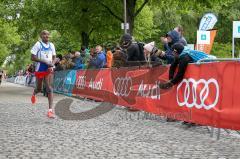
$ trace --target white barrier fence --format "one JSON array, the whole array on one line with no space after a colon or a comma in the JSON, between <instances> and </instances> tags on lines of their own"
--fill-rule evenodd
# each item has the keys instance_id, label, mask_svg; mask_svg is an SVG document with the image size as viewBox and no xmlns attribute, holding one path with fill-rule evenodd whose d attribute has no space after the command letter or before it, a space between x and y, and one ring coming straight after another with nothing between
<instances>
[{"instance_id":1,"label":"white barrier fence","mask_svg":"<svg viewBox=\"0 0 240 159\"><path fill-rule=\"evenodd\" d=\"M9 82L11 82L17 84L28 86L34 86L35 84L36 79L35 76L16 76L18 77L13 77L6 80Z\"/></svg>"},{"instance_id":2,"label":"white barrier fence","mask_svg":"<svg viewBox=\"0 0 240 159\"><path fill-rule=\"evenodd\" d=\"M17 76L14 82L14 83L24 85L26 85L26 76Z\"/></svg>"}]
</instances>

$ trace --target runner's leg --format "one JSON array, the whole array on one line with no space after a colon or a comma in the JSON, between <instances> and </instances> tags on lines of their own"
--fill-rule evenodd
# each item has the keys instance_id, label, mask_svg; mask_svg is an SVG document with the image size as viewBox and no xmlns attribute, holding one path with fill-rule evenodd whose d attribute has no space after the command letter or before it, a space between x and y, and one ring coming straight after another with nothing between
<instances>
[{"instance_id":1,"label":"runner's leg","mask_svg":"<svg viewBox=\"0 0 240 159\"><path fill-rule=\"evenodd\" d=\"M52 86L53 80L53 74L51 73L49 74L45 77L46 84L45 82L45 85L48 96L49 108L50 109L52 109L53 105L53 90Z\"/></svg>"},{"instance_id":2,"label":"runner's leg","mask_svg":"<svg viewBox=\"0 0 240 159\"><path fill-rule=\"evenodd\" d=\"M37 78L36 76L36 86L34 90L33 95L35 95L40 92L41 92L42 88L42 86L43 78Z\"/></svg>"},{"instance_id":3,"label":"runner's leg","mask_svg":"<svg viewBox=\"0 0 240 159\"><path fill-rule=\"evenodd\" d=\"M48 74L45 78L46 84L45 82L46 88L46 89L48 97L49 104L49 108L47 116L50 118L55 118L52 107L53 107L53 90L52 85L53 77L53 73Z\"/></svg>"},{"instance_id":4,"label":"runner's leg","mask_svg":"<svg viewBox=\"0 0 240 159\"><path fill-rule=\"evenodd\" d=\"M36 102L36 94L40 92L42 88L42 80L44 79L40 78L36 78L36 85L32 95L31 100L32 104L35 104Z\"/></svg>"}]
</instances>

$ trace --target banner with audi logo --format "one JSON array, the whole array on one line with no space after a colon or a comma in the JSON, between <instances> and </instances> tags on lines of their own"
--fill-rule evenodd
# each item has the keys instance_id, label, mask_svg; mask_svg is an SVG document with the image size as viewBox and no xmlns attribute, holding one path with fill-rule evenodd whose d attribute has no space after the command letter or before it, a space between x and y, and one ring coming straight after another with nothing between
<instances>
[{"instance_id":1,"label":"banner with audi logo","mask_svg":"<svg viewBox=\"0 0 240 159\"><path fill-rule=\"evenodd\" d=\"M199 65L195 64L190 64L188 67L184 79L179 84L168 90L163 90L158 87L160 83L168 81L168 66L160 66L152 68L130 68L91 70L80 70L76 72L76 78L73 90L72 91L73 96L78 96L91 98L97 100L110 102L114 104L136 108L148 112L160 115L165 114L191 114L189 118L182 118L177 115L172 117L176 119L197 123L203 125L232 129L236 130L240 130L240 67L240 63L236 62L213 62L211 63L203 64ZM63 90L59 87L58 91ZM59 85L59 81L55 82Z\"/></svg>"}]
</instances>

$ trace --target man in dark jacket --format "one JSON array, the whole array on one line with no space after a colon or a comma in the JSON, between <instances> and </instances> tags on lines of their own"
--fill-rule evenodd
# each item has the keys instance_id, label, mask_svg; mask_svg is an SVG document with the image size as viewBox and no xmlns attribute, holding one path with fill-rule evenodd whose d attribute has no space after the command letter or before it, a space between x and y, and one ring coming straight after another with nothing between
<instances>
[{"instance_id":1,"label":"man in dark jacket","mask_svg":"<svg viewBox=\"0 0 240 159\"><path fill-rule=\"evenodd\" d=\"M143 61L145 60L145 58L143 52L138 44L139 43L133 42L132 36L129 34L124 34L121 38L121 46L126 53L128 57L127 60L130 66L137 65L141 64L138 62Z\"/></svg>"},{"instance_id":2,"label":"man in dark jacket","mask_svg":"<svg viewBox=\"0 0 240 159\"><path fill-rule=\"evenodd\" d=\"M177 43L172 46L172 47L174 58L174 60L170 67L169 74L169 81L165 83L160 83L159 87L162 89L168 89L172 87L174 85L180 82L183 78L186 70L189 63L193 62L193 59L187 54L182 55L184 56L180 56L184 49L184 45L180 43ZM189 126L193 126L195 125L194 123L184 122L182 123L185 124ZM173 119L167 118L167 121L173 122L177 120ZM174 77L175 72L177 67L178 67L178 71L176 75Z\"/></svg>"},{"instance_id":3,"label":"man in dark jacket","mask_svg":"<svg viewBox=\"0 0 240 159\"><path fill-rule=\"evenodd\" d=\"M171 64L173 62L174 58L173 51L171 47L175 44L179 42L180 38L180 36L178 32L174 30L173 30L169 32L168 32L166 36L167 37L162 37L161 40L164 45L164 50L166 51L161 54L161 58L167 61L167 64Z\"/></svg>"},{"instance_id":4,"label":"man in dark jacket","mask_svg":"<svg viewBox=\"0 0 240 159\"><path fill-rule=\"evenodd\" d=\"M183 78L188 65L188 64L193 62L193 59L187 54L185 54L181 56L178 56L183 52L184 48L183 44L179 43L177 43L172 46L172 47L174 54L174 62L171 64L169 72L169 81L167 83L161 84L160 83L160 88L163 89L167 89L180 82ZM176 75L174 77L175 71L178 66L178 71Z\"/></svg>"},{"instance_id":5,"label":"man in dark jacket","mask_svg":"<svg viewBox=\"0 0 240 159\"><path fill-rule=\"evenodd\" d=\"M187 42L184 36L183 35L183 31L184 33L183 27L179 25L180 26L178 26L175 28L173 29L175 30L179 33L180 37L180 38L179 42L183 44L185 46L187 46Z\"/></svg>"}]
</instances>

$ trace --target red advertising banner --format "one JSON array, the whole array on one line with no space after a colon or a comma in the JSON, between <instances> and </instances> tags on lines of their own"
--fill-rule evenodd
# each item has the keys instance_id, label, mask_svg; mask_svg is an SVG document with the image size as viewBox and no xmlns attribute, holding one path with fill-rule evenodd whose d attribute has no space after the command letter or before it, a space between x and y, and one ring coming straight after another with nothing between
<instances>
[{"instance_id":1,"label":"red advertising banner","mask_svg":"<svg viewBox=\"0 0 240 159\"><path fill-rule=\"evenodd\" d=\"M240 130L240 64L239 62L215 62L200 65L194 64L189 65L183 81L169 90L163 90L159 88L159 83L163 82L168 80L168 71L169 67L165 66L161 66L153 68L133 68L113 69L91 70L85 70L77 71L76 78L76 83L73 91L73 95L86 97L109 102L116 104L135 108L158 115L163 115L168 117L200 124L205 125L236 130Z\"/></svg>"}]
</instances>

